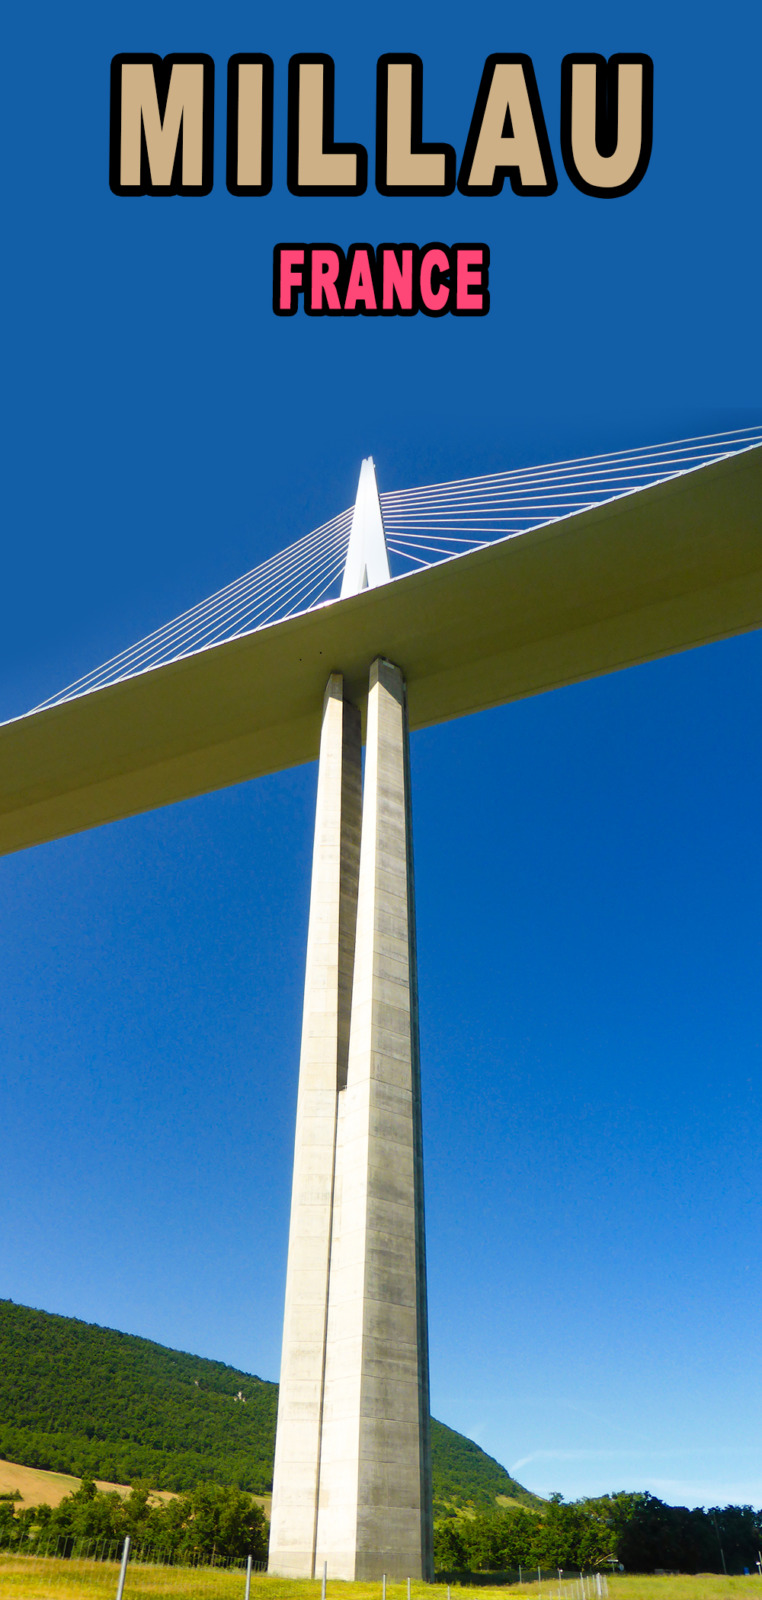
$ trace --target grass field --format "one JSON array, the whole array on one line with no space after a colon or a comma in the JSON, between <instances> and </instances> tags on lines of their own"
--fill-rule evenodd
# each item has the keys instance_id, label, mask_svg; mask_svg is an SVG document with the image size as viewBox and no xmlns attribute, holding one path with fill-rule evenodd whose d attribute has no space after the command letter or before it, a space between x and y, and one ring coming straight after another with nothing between
<instances>
[{"instance_id":1,"label":"grass field","mask_svg":"<svg viewBox=\"0 0 762 1600\"><path fill-rule=\"evenodd\" d=\"M68 1495L79 1488L80 1480L70 1475L37 1469L0 1459L0 1495L18 1490L23 1498L17 1504L18 1509L44 1504L55 1507ZM129 1486L100 1480L96 1480L98 1488L105 1491L116 1491L125 1498L130 1492ZM262 1506L268 1520L270 1515L272 1495L255 1495L251 1498ZM174 1498L172 1491L154 1490L151 1497L155 1500L168 1500Z\"/></svg>"},{"instance_id":2,"label":"grass field","mask_svg":"<svg viewBox=\"0 0 762 1600\"><path fill-rule=\"evenodd\" d=\"M0 1459L0 1494L19 1490L22 1496L21 1505L32 1506L45 1503L55 1507L69 1494L79 1487L80 1480L70 1475L39 1470ZM127 1486L100 1481L97 1486L105 1491L116 1490L125 1497L130 1492Z\"/></svg>"},{"instance_id":3,"label":"grass field","mask_svg":"<svg viewBox=\"0 0 762 1600\"><path fill-rule=\"evenodd\" d=\"M5 1556L0 1553L0 1600L114 1600L119 1567L112 1563ZM243 1600L245 1577L243 1570L218 1570L136 1565L129 1566L124 1600ZM697 1576L655 1576L619 1575L608 1579L609 1600L762 1600L762 1580L757 1576L728 1578L704 1573ZM547 1581L540 1585L514 1585L510 1588L453 1589L464 1600L506 1600L506 1596L551 1600L574 1600L574 1583L552 1584ZM254 1573L251 1585L251 1600L319 1600L319 1583L274 1578ZM327 1600L381 1600L381 1584L327 1582ZM448 1600L445 1585L411 1584L412 1600ZM406 1600L406 1584L387 1584L387 1600Z\"/></svg>"}]
</instances>

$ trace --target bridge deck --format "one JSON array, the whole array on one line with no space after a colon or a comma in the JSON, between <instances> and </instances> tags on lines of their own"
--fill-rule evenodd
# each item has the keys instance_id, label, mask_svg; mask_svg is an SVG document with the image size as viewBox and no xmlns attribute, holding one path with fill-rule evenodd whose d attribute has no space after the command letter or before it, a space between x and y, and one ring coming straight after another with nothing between
<instances>
[{"instance_id":1,"label":"bridge deck","mask_svg":"<svg viewBox=\"0 0 762 1600\"><path fill-rule=\"evenodd\" d=\"M407 678L411 726L417 729L762 626L762 449L753 449L636 493L225 643L0 727L0 853L6 853L317 758L324 687L331 670L342 671L352 694L364 704L370 660L382 655L401 666Z\"/></svg>"}]
</instances>

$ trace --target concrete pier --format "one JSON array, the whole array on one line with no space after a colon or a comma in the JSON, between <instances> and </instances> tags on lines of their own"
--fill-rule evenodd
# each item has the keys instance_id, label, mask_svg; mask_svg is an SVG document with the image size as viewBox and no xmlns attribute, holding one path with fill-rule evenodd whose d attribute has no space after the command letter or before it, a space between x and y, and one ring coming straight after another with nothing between
<instances>
[{"instance_id":1,"label":"concrete pier","mask_svg":"<svg viewBox=\"0 0 762 1600\"><path fill-rule=\"evenodd\" d=\"M414 906L407 720L404 679L398 667L380 659L371 667L355 938L339 950L341 920L328 908L341 874L317 855L333 851L340 835L347 899L356 867L352 802L345 805L345 828L326 828L327 792L337 793L337 769L356 771L355 756L338 758L334 740L340 723L344 742L355 739L349 707L337 716L326 697L316 833L299 1105L269 1570L292 1576L312 1576L327 1561L329 1575L349 1579L433 1576L427 1318ZM348 1049L344 1058L340 988L353 968ZM329 969L328 998L319 1010L321 1043L315 1051L315 997ZM353 919L347 903L343 923L346 934Z\"/></svg>"},{"instance_id":2,"label":"concrete pier","mask_svg":"<svg viewBox=\"0 0 762 1600\"><path fill-rule=\"evenodd\" d=\"M361 819L361 743L359 711L344 701L342 677L333 673L327 684L323 709L305 985L289 1245L270 1541L270 1568L289 1576L312 1577L314 1571L334 1185L338 1086L346 1080L355 938Z\"/></svg>"}]
</instances>

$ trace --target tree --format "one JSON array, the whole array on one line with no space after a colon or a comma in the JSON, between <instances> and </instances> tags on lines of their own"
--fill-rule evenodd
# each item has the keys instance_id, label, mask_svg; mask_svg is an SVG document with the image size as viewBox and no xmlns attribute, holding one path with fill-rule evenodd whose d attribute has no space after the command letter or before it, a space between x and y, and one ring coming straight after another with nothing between
<instances>
[{"instance_id":1,"label":"tree","mask_svg":"<svg viewBox=\"0 0 762 1600\"><path fill-rule=\"evenodd\" d=\"M466 1571L468 1560L463 1533L463 1519L455 1516L451 1516L435 1522L434 1537L434 1556L437 1569L444 1571Z\"/></svg>"}]
</instances>

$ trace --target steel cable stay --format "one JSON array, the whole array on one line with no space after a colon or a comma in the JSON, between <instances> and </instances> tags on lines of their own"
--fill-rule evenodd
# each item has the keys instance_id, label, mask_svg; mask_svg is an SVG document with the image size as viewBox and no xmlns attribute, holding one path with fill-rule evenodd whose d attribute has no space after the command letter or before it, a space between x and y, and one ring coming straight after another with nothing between
<instances>
[{"instance_id":1,"label":"steel cable stay","mask_svg":"<svg viewBox=\"0 0 762 1600\"><path fill-rule=\"evenodd\" d=\"M392 517L405 515L419 507L430 509L460 507L475 503L487 506L502 504L506 501L530 496L571 494L575 490L588 489L603 492L608 488L614 490L643 487L648 483L675 476L737 453L737 451L720 451L687 461L673 458L643 464L638 469L624 468L620 471L574 473L568 472L552 476L535 473L495 480L488 486L475 486L473 491L461 486L448 493L436 486L398 494L391 492L382 494L381 501L387 523ZM762 439L758 438L738 448L748 448L760 443Z\"/></svg>"},{"instance_id":2,"label":"steel cable stay","mask_svg":"<svg viewBox=\"0 0 762 1600\"><path fill-rule=\"evenodd\" d=\"M217 642L217 636L232 637L243 631L248 631L252 620L257 617L261 618L290 604L294 593L300 592L306 579L314 573L322 574L324 568L334 562L338 550L342 561L346 549L347 533L341 530L308 562L301 566L295 563L287 573L278 575L276 581L269 587L262 585L246 596L245 603L240 604L238 596L233 607L216 616L211 627L205 623L200 639L205 643Z\"/></svg>"},{"instance_id":3,"label":"steel cable stay","mask_svg":"<svg viewBox=\"0 0 762 1600\"><path fill-rule=\"evenodd\" d=\"M462 479L456 494L448 492L446 486L433 486L433 496L425 489L381 497L389 539L400 554L411 556L399 548L400 543L420 549L426 545L434 552L434 539L441 542L456 532L502 537L547 524L633 492L645 486L683 475L697 466L721 459L762 442L762 430L738 430L733 449L717 450L718 439L728 443L728 435L715 436L710 446L700 452L693 448L688 459L651 452L651 463L633 471L631 464L618 473L601 472L574 479L574 471L565 473L559 481L545 480L541 497L536 486L526 490L517 489L518 475L511 475L509 492L501 495L499 483L492 477L489 487L477 486L469 493L469 482ZM577 492L572 494L571 479Z\"/></svg>"},{"instance_id":4,"label":"steel cable stay","mask_svg":"<svg viewBox=\"0 0 762 1600\"><path fill-rule=\"evenodd\" d=\"M484 474L472 478L452 480L407 490L385 491L381 496L382 503L426 493L492 483L525 480L531 476L562 476L564 471L572 473L590 470L598 463L604 463L612 470L619 461L625 466L657 462L668 450L704 459L713 459L762 442L762 427L755 426L666 444L568 460L543 465L515 469L510 472Z\"/></svg>"},{"instance_id":5,"label":"steel cable stay","mask_svg":"<svg viewBox=\"0 0 762 1600\"><path fill-rule=\"evenodd\" d=\"M258 614L257 601L263 596L265 610L295 575L300 583L305 569L299 562L306 552L321 562L324 557L331 561L337 550L345 551L348 540L351 511L346 511L234 582L107 661L34 709L41 710L157 664L166 662L189 652L189 646L203 637L206 643L219 641L207 637L222 625L222 635L227 637L229 627L243 617ZM231 636L246 629L233 627Z\"/></svg>"},{"instance_id":6,"label":"steel cable stay","mask_svg":"<svg viewBox=\"0 0 762 1600\"><path fill-rule=\"evenodd\" d=\"M309 547L309 559L321 556L320 544L331 550L334 543L341 544L347 540L344 528L329 535L322 533L319 541L312 535L293 546L229 586L145 638L136 645L104 664L109 668L124 665L129 659L170 642L175 644L195 628L197 624L210 631L207 624L231 616L231 605L236 618L252 607L261 594L270 595L288 582L293 574L301 572L301 559Z\"/></svg>"},{"instance_id":7,"label":"steel cable stay","mask_svg":"<svg viewBox=\"0 0 762 1600\"><path fill-rule=\"evenodd\" d=\"M75 682L59 695L44 703L38 709L100 685L101 681L112 681L135 670L144 670L154 656L164 660L184 652L177 647L199 637L199 626L209 632L214 630L207 626L214 617L216 626L220 619L230 618L230 603L240 608L232 614L237 618L246 615L261 592L273 594L273 587L267 589L268 579L275 579L275 593L281 579L285 577L290 566L296 565L299 572L298 557L292 556L296 547L292 546L278 557L269 559L258 568L153 633ZM348 535L343 525L337 534L322 537L332 555L334 544L344 545ZM316 538L314 534L298 542L300 551ZM246 601L242 609L238 604L245 593ZM269 569L264 578L258 578L265 567Z\"/></svg>"},{"instance_id":8,"label":"steel cable stay","mask_svg":"<svg viewBox=\"0 0 762 1600\"><path fill-rule=\"evenodd\" d=\"M568 474L562 477L509 483L502 490L497 486L468 493L462 491L445 497L438 493L429 496L423 490L407 502L389 503L381 496L386 519L407 514L419 507L445 510L474 504L488 507L512 501L521 502L543 496L573 496L584 491L603 492L609 488L613 490L642 487L651 482L662 480L727 457L731 452L723 452L722 456L712 456L690 464L662 463L658 469L653 465L638 472L604 473L577 475Z\"/></svg>"}]
</instances>

